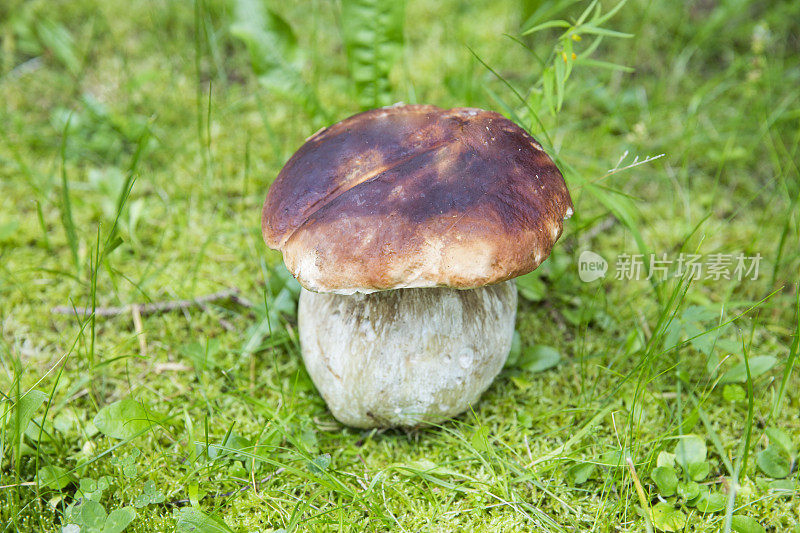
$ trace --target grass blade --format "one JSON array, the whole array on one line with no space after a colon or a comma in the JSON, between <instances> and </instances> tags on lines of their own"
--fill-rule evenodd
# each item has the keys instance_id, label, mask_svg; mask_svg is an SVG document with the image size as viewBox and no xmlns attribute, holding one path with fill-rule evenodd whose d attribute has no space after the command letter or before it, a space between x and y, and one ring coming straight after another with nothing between
<instances>
[{"instance_id":1,"label":"grass blade","mask_svg":"<svg viewBox=\"0 0 800 533\"><path fill-rule=\"evenodd\" d=\"M779 389L778 393L774 401L770 416L774 421L780 415L787 386L800 350L800 287L796 287L795 291L797 295L796 303L795 316L796 327L794 335L794 339L791 345L788 357Z\"/></svg>"},{"instance_id":2,"label":"grass blade","mask_svg":"<svg viewBox=\"0 0 800 533\"><path fill-rule=\"evenodd\" d=\"M69 186L66 169L66 148L70 124L72 117L72 113L68 118L63 132L60 150L61 164L61 221L65 232L75 268L76 277L80 278L79 243L76 228L73 217Z\"/></svg>"}]
</instances>

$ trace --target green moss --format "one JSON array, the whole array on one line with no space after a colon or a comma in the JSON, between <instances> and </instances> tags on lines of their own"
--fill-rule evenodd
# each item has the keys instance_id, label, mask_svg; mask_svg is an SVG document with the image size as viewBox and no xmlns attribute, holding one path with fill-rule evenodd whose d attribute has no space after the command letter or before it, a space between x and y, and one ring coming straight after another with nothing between
<instances>
[{"instance_id":1,"label":"green moss","mask_svg":"<svg viewBox=\"0 0 800 533\"><path fill-rule=\"evenodd\" d=\"M76 501L76 483L58 492L32 487L37 468L52 464L72 471L76 479L110 476L114 482L101 501L108 511L132 504L150 480L165 494L165 503L146 505L126 531L172 530L177 509L198 499L202 511L218 516L237 532L289 528L305 530L559 530L640 531L644 524L630 472L603 460L625 451L654 504L657 491L649 476L660 450L673 450L681 430L702 435L709 448L711 488L727 488L725 457L736 461L748 421L748 401L726 396L715 379L748 356L773 355L780 363L753 383L752 447L734 509L782 531L797 527L797 472L788 477L796 493L777 491L756 467L755 455L767 446L761 426L777 426L796 440L800 434L798 369L790 375L781 410L771 415L797 326L794 312L800 259L797 165L798 8L795 2L760 4L695 3L684 7L630 1L606 26L635 35L632 39L604 39L593 58L633 67L634 74L578 66L569 81L562 112L541 117L566 172L577 210L551 260L541 268L543 299L521 301L517 322L524 349L539 343L559 350L561 365L537 375L518 368L506 368L472 412L436 430L363 432L341 427L333 420L301 366L291 312L272 325L273 335L256 335L265 289L273 299L279 254L267 250L260 237L260 208L270 181L323 117L311 115L294 99L267 92L253 77L245 48L229 33L232 11L228 1L199 1L198 19L191 3L39 1L0 6L0 350L0 391L12 398L32 387L54 394L42 436L30 426L18 465L12 462L10 425L1 434L0 524L17 531L57 531L66 506ZM404 56L391 74L395 99L449 106L469 105L504 110L498 98L529 119L508 88L483 67L467 47L522 92L541 75L538 60L502 33L519 34L524 8L504 2L409 2ZM651 252L676 260L680 253L762 255L758 280L698 280L684 294L665 283L614 280L617 254L640 252L629 228L612 218L586 181L603 177L627 150L629 158L665 153L662 159L605 177L597 183L630 196L630 219ZM337 3L270 3L291 24L308 59L303 74L333 121L357 112L336 20ZM97 318L94 331L72 316L52 314L51 307L91 303L92 260L99 226L102 247L117 215L117 195L138 150L136 181L118 223L122 244L100 262L95 293L99 307L179 299L235 288L258 306L252 310L230 302L143 316L144 354L130 314ZM123 397L136 397L164 417L163 425L126 443L103 437L91 422L100 408ZM220 444L229 432L264 447L261 463L252 474L246 458L197 458L205 443ZM62 224L61 165L69 181L80 263L76 272ZM578 279L577 258L587 248L607 258L610 269L605 279L585 284ZM60 43L79 60L79 72L42 34L41 24L58 26L72 38ZM686 513L694 530L720 530L725 513ZM212 339L219 347L203 365L188 356L186 346ZM585 483L575 486L567 472L578 461L602 463ZM547 31L522 40L546 57L557 34ZM697 341L669 347L741 314L731 325L708 334L714 342ZM331 454L331 465L320 473L307 465L320 454ZM118 460L139 452L136 473L125 473ZM709 316L694 321L689 307L699 305ZM63 161L60 148L70 112ZM582 439L569 440L590 423ZM580 6L562 15L577 17Z\"/></svg>"}]
</instances>

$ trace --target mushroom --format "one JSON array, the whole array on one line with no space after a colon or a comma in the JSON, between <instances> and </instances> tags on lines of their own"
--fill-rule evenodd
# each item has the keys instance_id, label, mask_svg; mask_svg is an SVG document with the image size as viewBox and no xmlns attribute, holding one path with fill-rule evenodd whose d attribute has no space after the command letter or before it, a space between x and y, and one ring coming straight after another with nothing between
<instances>
[{"instance_id":1,"label":"mushroom","mask_svg":"<svg viewBox=\"0 0 800 533\"><path fill-rule=\"evenodd\" d=\"M266 244L282 252L285 264L302 286L297 317L302 355L307 371L333 414L341 423L356 427L412 427L452 418L475 404L504 365L511 347L517 302L514 278L538 268L562 233L562 221L572 215L572 204L564 179L541 145L520 127L495 112L471 108L442 109L427 105L397 105L357 114L315 134L288 160L269 190L262 213L262 231Z\"/></svg>"}]
</instances>

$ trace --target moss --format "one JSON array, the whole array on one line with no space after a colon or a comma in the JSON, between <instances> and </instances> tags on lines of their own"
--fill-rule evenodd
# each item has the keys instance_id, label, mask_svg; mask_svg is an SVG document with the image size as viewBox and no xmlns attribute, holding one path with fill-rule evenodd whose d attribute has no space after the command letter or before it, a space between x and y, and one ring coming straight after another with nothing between
<instances>
[{"instance_id":1,"label":"moss","mask_svg":"<svg viewBox=\"0 0 800 533\"><path fill-rule=\"evenodd\" d=\"M518 320L523 352L537 343L555 347L562 364L541 374L507 367L471 412L434 430L373 432L343 428L334 421L301 366L292 311L276 314L264 331L264 292L272 303L280 290L279 255L264 248L259 229L260 206L273 176L323 117L309 115L297 101L268 92L253 77L243 45L230 35L231 7L221 0L199 2L202 30L198 33L191 3L13 2L0 21L0 281L0 389L11 398L31 387L54 393L42 442L32 426L20 464L11 464L9 432L4 433L0 522L12 530L57 530L66 506L78 497L76 482L57 492L19 484L33 482L37 466L54 465L73 471L75 479L111 476L114 485L101 499L107 511L132 504L150 479L165 493L165 503L144 506L127 531L172 530L175 510L198 498L202 509L241 531L298 527L302 530L557 530L640 531L643 523L628 470L599 465L588 482L575 486L567 471L577 461L599 462L605 453L628 450L653 503L657 496L648 476L659 451L671 449L681 429L702 435L709 448L711 488L727 490L725 456L735 459L748 422L748 402L727 400L715 379L747 354L776 356L780 363L753 383L752 457L765 446L763 427L777 426L796 439L800 433L798 373L790 374L781 411L771 415L796 327L798 254L796 88L800 78L797 49L797 3L783 2L734 8L703 2L683 13L672 6L630 1L610 22L610 27L635 34L631 40L604 40L594 57L634 67L634 74L583 67L574 70L560 114L541 113L575 200L576 212L550 261L540 268L541 296L520 302ZM536 58L501 33L518 34L524 13L510 2L410 2L404 58L393 74L395 99L447 106L477 106L526 114L505 85L486 71L465 44L517 88L529 87L541 75ZM629 196L610 195L653 253L747 254L763 256L758 280L699 280L671 302L673 284L613 279L618 254L641 253L628 226L614 219L586 179ZM310 59L303 72L332 121L355 113L333 3L271 4L291 24ZM97 274L97 305L106 306L189 298L233 286L257 306L250 309L229 301L142 317L145 352L130 314L97 319L94 330L71 316L51 313L53 306L90 304L93 256L99 227L102 247L114 221L121 184L139 148L135 185L118 221L121 244L101 261ZM780 530L797 528L797 496L775 493L750 459L736 509ZM91 420L104 405L131 395L165 417L163 425L127 443L99 435ZM252 474L244 458L198 459L198 451L233 433L264 455ZM81 66L76 74L36 32L41 23L61 25ZM75 269L62 222L61 166L68 180L78 241L79 269ZM610 269L605 279L583 284L574 265L586 248L605 256ZM628 157L667 154L655 162L607 175L627 149ZM723 514L690 514L694 530L719 530ZM522 40L546 56L556 34L544 31ZM114 459L130 456L139 449L136 473L128 476ZM327 471L308 467L323 453L332 456ZM703 308L710 316L692 321L691 306ZM688 341L707 329L714 342ZM139 146L140 133L150 123L151 139ZM717 323L741 315L731 325L715 331ZM671 351L668 339L688 342Z\"/></svg>"}]
</instances>

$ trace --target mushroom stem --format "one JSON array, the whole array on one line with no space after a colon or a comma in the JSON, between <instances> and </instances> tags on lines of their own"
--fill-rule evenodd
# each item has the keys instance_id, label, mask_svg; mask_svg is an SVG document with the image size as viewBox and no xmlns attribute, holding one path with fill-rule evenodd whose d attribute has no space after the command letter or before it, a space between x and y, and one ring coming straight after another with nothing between
<instances>
[{"instance_id":1,"label":"mushroom stem","mask_svg":"<svg viewBox=\"0 0 800 533\"><path fill-rule=\"evenodd\" d=\"M448 288L419 288L390 290L367 294L343 295L302 291L299 303L298 316L302 355L310 376L335 417L344 424L356 427L410 427L439 422L463 412L476 402L502 368L510 350L514 328L517 299L516 283L512 280L469 290L459 290Z\"/></svg>"}]
</instances>

